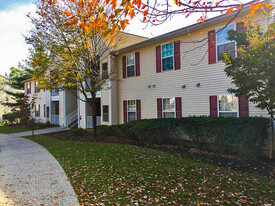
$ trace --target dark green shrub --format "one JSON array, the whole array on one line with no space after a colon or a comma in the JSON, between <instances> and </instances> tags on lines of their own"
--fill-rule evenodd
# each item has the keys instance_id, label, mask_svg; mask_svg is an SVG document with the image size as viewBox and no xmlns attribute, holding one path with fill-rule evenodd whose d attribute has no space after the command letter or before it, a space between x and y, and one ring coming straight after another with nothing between
<instances>
[{"instance_id":1,"label":"dark green shrub","mask_svg":"<svg viewBox=\"0 0 275 206\"><path fill-rule=\"evenodd\" d=\"M2 117L4 121L4 123L8 125L16 123L16 120L17 118L15 113L6 113L8 114L3 114Z\"/></svg>"},{"instance_id":2,"label":"dark green shrub","mask_svg":"<svg viewBox=\"0 0 275 206\"><path fill-rule=\"evenodd\" d=\"M82 128L74 128L76 129L71 129L71 131L72 135L77 136L84 136L85 132L86 131Z\"/></svg>"}]
</instances>

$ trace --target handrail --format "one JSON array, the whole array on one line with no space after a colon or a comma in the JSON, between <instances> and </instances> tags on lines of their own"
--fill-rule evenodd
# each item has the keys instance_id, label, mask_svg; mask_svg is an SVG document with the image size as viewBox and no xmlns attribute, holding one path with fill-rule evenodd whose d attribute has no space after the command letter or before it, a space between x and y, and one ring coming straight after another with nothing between
<instances>
[{"instance_id":1,"label":"handrail","mask_svg":"<svg viewBox=\"0 0 275 206\"><path fill-rule=\"evenodd\" d=\"M67 127L72 123L78 119L78 109L75 110L66 116L66 125L65 126Z\"/></svg>"}]
</instances>

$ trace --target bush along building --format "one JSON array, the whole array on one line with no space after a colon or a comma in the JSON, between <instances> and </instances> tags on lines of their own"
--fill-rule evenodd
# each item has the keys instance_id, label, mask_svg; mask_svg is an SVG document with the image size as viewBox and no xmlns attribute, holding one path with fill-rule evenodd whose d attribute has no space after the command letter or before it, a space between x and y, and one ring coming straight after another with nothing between
<instances>
[{"instance_id":1,"label":"bush along building","mask_svg":"<svg viewBox=\"0 0 275 206\"><path fill-rule=\"evenodd\" d=\"M96 96L97 118L97 125L114 125L142 119L169 118L177 118L193 116L234 117L241 118L245 117L258 116L268 117L267 112L259 109L252 103L248 101L246 95L238 97L227 92L228 88L234 87L231 79L227 77L224 71L225 65L221 59L224 53L234 56L238 55L236 42L228 40L227 30L244 31L243 17L250 11L245 10L236 17L236 12L229 15L224 15L186 27L149 39L132 35L127 36L129 43L119 49L101 64L102 73L107 71L114 76ZM92 127L92 120L90 108L87 104L68 92L64 91L42 91L35 93L36 82L29 80L25 82L25 94L30 95L37 95L37 101L33 109L35 120L43 122L49 121L54 124L66 127L71 124L75 124L84 129ZM265 16L259 11L254 16L255 22L266 30L268 25L273 20L269 15ZM266 143L268 151L274 147L270 136Z\"/></svg>"}]
</instances>

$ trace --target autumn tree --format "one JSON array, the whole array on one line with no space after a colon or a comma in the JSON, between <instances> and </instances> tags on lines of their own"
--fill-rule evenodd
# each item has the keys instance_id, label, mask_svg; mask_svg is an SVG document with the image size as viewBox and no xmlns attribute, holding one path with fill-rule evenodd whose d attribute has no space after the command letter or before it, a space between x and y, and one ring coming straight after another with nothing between
<instances>
[{"instance_id":1,"label":"autumn tree","mask_svg":"<svg viewBox=\"0 0 275 206\"><path fill-rule=\"evenodd\" d=\"M39 87L51 90L55 89L71 91L80 99L88 103L91 107L91 112L93 119L93 132L96 136L96 93L102 89L105 83L111 79L112 75L106 72L104 74L100 69L100 62L109 57L110 52L114 51L121 42L122 35L118 33L120 27L114 30L111 21L107 21L106 15L111 9L105 6L98 1L86 2L82 1L76 4L70 0L61 0L51 5L38 1L36 4L37 6L36 17L29 16L34 27L30 32L30 34L26 39L27 43L32 44L35 51L34 55L30 58L34 69L34 79L39 81ZM98 17L103 21L97 21ZM121 28L126 25L121 24ZM87 14L86 18L82 17Z\"/></svg>"},{"instance_id":2,"label":"autumn tree","mask_svg":"<svg viewBox=\"0 0 275 206\"><path fill-rule=\"evenodd\" d=\"M246 33L240 33L237 31L229 31L229 39L238 42L236 43L242 47L238 50L239 54L236 58L225 55L224 60L227 66L225 70L228 77L232 78L232 82L235 86L235 88L231 88L227 91L234 93L238 96L243 95L247 95L250 102L256 103L256 107L267 111L271 118L271 122L273 135L273 147L274 145L274 125L275 117L274 119L275 101L275 57L274 59L275 51L275 23L270 24L267 31L265 33L260 26L256 26L251 23L247 26Z\"/></svg>"}]
</instances>

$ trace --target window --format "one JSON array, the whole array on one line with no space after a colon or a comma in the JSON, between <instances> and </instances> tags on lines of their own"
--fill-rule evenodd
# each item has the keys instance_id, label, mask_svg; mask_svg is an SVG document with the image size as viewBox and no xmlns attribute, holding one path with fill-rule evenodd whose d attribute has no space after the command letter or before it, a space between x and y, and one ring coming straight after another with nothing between
<instances>
[{"instance_id":1,"label":"window","mask_svg":"<svg viewBox=\"0 0 275 206\"><path fill-rule=\"evenodd\" d=\"M228 37L228 33L226 33L230 30L235 30L235 24L230 24L232 25L228 25L227 27L223 29L223 27L219 28L218 27L217 34L217 57L218 61L221 61L222 59L223 54L226 53L231 56L234 57L236 56L236 45L235 41L231 41L227 39Z\"/></svg>"},{"instance_id":2,"label":"window","mask_svg":"<svg viewBox=\"0 0 275 206\"><path fill-rule=\"evenodd\" d=\"M175 98L164 98L162 99L163 103L162 101L163 107L163 118L175 118Z\"/></svg>"},{"instance_id":3,"label":"window","mask_svg":"<svg viewBox=\"0 0 275 206\"><path fill-rule=\"evenodd\" d=\"M35 83L35 94L37 92L39 87L38 82L37 80Z\"/></svg>"},{"instance_id":4,"label":"window","mask_svg":"<svg viewBox=\"0 0 275 206\"><path fill-rule=\"evenodd\" d=\"M26 84L27 90L27 94L31 94L31 82L27 83Z\"/></svg>"},{"instance_id":5,"label":"window","mask_svg":"<svg viewBox=\"0 0 275 206\"><path fill-rule=\"evenodd\" d=\"M218 109L219 107L218 113L219 117L237 117L238 112L237 97L234 95L219 95L218 98Z\"/></svg>"},{"instance_id":6,"label":"window","mask_svg":"<svg viewBox=\"0 0 275 206\"><path fill-rule=\"evenodd\" d=\"M40 115L39 116L40 111L39 110L39 106L37 105L35 105L35 117L39 117Z\"/></svg>"},{"instance_id":7,"label":"window","mask_svg":"<svg viewBox=\"0 0 275 206\"><path fill-rule=\"evenodd\" d=\"M131 121L137 120L136 119L136 100L128 100L127 103L127 116L128 122Z\"/></svg>"},{"instance_id":8,"label":"window","mask_svg":"<svg viewBox=\"0 0 275 206\"><path fill-rule=\"evenodd\" d=\"M109 120L109 113L108 115L109 112L108 105L103 105L103 121L108 122Z\"/></svg>"},{"instance_id":9,"label":"window","mask_svg":"<svg viewBox=\"0 0 275 206\"><path fill-rule=\"evenodd\" d=\"M102 64L102 76L104 79L108 78L108 66L107 62L103 63Z\"/></svg>"},{"instance_id":10,"label":"window","mask_svg":"<svg viewBox=\"0 0 275 206\"><path fill-rule=\"evenodd\" d=\"M174 53L173 42L170 43L162 45L161 55L162 63L162 71L173 70L174 68Z\"/></svg>"},{"instance_id":11,"label":"window","mask_svg":"<svg viewBox=\"0 0 275 206\"><path fill-rule=\"evenodd\" d=\"M135 54L133 53L131 54L126 55L126 69L127 77L130 77L135 76Z\"/></svg>"}]
</instances>

